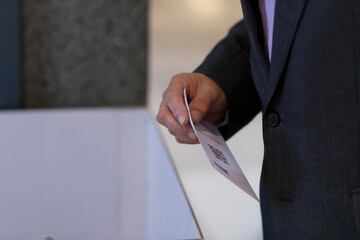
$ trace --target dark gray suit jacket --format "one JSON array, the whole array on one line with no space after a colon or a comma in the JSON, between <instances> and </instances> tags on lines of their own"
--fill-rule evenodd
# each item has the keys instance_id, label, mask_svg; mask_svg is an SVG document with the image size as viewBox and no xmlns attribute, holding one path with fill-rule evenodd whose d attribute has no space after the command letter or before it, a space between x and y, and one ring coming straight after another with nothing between
<instances>
[{"instance_id":1,"label":"dark gray suit jacket","mask_svg":"<svg viewBox=\"0 0 360 240\"><path fill-rule=\"evenodd\" d=\"M224 136L228 138L250 121L261 110L263 115L263 131L265 151L260 187L261 206L265 239L303 240L308 239L360 239L360 232L357 227L357 221L360 217L360 51L360 0L276 0L271 67L266 59L263 46L261 21L256 0L242 0L244 19L232 28L227 37L218 44L196 71L203 73L214 79L222 88L227 96L229 104L229 125L221 129Z\"/></svg>"}]
</instances>

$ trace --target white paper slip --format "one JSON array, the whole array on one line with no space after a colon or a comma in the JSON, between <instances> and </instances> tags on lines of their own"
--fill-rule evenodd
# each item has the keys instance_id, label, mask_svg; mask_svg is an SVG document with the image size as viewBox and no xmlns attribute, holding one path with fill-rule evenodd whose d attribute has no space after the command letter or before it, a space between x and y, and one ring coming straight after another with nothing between
<instances>
[{"instance_id":1,"label":"white paper slip","mask_svg":"<svg viewBox=\"0 0 360 240\"><path fill-rule=\"evenodd\" d=\"M197 137L212 165L215 169L245 192L256 200L259 201L259 200L245 176L232 154L220 132L217 127L205 121L201 123L194 125L191 117L187 99L186 89L184 89L184 97L190 120L190 123Z\"/></svg>"}]
</instances>

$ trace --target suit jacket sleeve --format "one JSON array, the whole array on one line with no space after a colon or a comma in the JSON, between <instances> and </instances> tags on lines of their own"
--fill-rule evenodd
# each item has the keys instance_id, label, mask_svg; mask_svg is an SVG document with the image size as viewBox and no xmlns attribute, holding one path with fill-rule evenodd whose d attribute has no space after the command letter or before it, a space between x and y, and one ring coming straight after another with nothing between
<instances>
[{"instance_id":1,"label":"suit jacket sleeve","mask_svg":"<svg viewBox=\"0 0 360 240\"><path fill-rule=\"evenodd\" d=\"M231 29L226 37L216 45L214 49L209 54L204 61L194 72L202 73L211 78L223 89L227 98L229 123L226 125L220 128L220 130L225 139L229 138L250 121L261 110L261 104L251 76L250 65L250 46L248 34L244 22L240 21Z\"/></svg>"}]
</instances>

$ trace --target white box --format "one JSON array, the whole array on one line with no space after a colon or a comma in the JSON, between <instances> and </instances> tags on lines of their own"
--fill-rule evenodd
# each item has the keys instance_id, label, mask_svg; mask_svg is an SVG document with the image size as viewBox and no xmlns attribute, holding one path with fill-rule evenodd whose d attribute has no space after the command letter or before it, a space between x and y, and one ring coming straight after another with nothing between
<instances>
[{"instance_id":1,"label":"white box","mask_svg":"<svg viewBox=\"0 0 360 240\"><path fill-rule=\"evenodd\" d=\"M151 118L145 109L113 109L22 111L9 111L0 113L0 239L9 240L43 239L46 235L55 240L80 239L78 240L153 239L200 239L201 235L167 153Z\"/></svg>"}]
</instances>

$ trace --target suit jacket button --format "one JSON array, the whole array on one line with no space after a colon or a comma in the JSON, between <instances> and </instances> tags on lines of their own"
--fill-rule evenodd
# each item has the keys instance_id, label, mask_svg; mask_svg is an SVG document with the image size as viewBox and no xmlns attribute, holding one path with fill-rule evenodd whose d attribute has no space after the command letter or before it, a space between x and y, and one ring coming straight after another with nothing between
<instances>
[{"instance_id":1,"label":"suit jacket button","mask_svg":"<svg viewBox=\"0 0 360 240\"><path fill-rule=\"evenodd\" d=\"M270 112L272 113L269 113L268 118L268 122L271 127L276 127L278 126L280 122L280 118L278 113L274 112Z\"/></svg>"}]
</instances>

